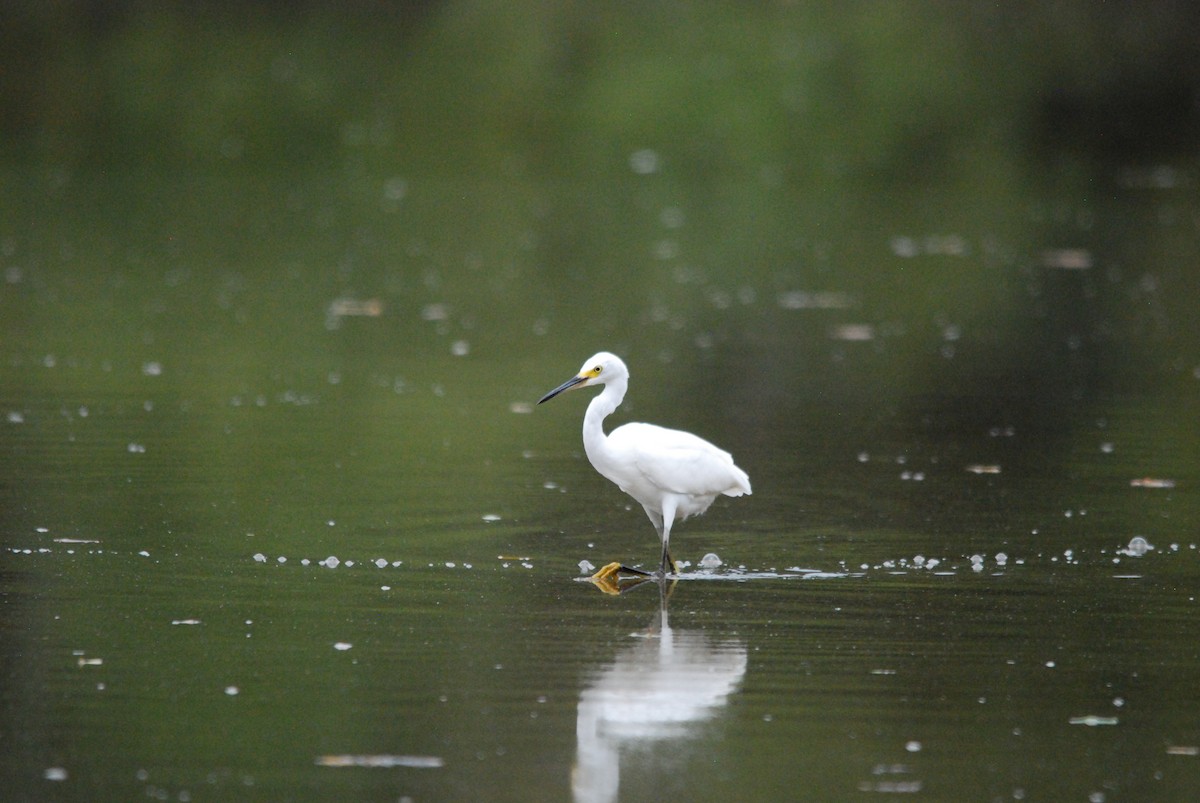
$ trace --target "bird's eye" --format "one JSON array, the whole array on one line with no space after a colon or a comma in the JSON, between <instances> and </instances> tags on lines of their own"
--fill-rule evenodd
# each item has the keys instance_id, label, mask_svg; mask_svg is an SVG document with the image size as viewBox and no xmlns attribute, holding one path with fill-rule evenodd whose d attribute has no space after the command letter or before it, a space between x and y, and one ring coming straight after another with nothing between
<instances>
[{"instance_id":1,"label":"bird's eye","mask_svg":"<svg viewBox=\"0 0 1200 803\"><path fill-rule=\"evenodd\" d=\"M600 374L602 371L602 366L598 365L593 368L593 372L596 374Z\"/></svg>"}]
</instances>

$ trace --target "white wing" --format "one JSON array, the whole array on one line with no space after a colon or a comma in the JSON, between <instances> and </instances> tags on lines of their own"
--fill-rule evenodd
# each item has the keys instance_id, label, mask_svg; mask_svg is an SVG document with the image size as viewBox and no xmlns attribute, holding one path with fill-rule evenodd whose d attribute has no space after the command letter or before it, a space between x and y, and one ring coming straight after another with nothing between
<instances>
[{"instance_id":1,"label":"white wing","mask_svg":"<svg viewBox=\"0 0 1200 803\"><path fill-rule=\"evenodd\" d=\"M735 465L731 455L703 439L690 433L642 423L630 423L617 428L609 436L609 442L630 456L643 479L663 491L701 497L711 497L721 494L736 496L751 493L749 479L745 472Z\"/></svg>"}]
</instances>

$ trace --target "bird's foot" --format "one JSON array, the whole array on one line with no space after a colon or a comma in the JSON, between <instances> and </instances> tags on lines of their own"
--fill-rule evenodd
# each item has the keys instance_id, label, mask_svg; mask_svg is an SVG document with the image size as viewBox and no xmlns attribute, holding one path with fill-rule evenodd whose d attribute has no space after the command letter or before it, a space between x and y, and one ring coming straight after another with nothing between
<instances>
[{"instance_id":1,"label":"bird's foot","mask_svg":"<svg viewBox=\"0 0 1200 803\"><path fill-rule=\"evenodd\" d=\"M651 573L638 569L626 566L618 562L613 562L604 566L587 579L607 594L619 594L654 577Z\"/></svg>"}]
</instances>

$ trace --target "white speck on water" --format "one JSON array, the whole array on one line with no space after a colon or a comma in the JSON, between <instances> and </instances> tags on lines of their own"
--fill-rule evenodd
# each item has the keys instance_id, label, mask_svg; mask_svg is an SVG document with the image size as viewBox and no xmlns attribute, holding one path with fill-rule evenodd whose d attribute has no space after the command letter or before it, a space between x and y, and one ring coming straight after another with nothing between
<instances>
[{"instance_id":1,"label":"white speck on water","mask_svg":"<svg viewBox=\"0 0 1200 803\"><path fill-rule=\"evenodd\" d=\"M449 307L444 303L431 303L422 308L421 313L422 320L433 322L446 320L449 316Z\"/></svg>"},{"instance_id":2,"label":"white speck on water","mask_svg":"<svg viewBox=\"0 0 1200 803\"><path fill-rule=\"evenodd\" d=\"M451 346L451 352L453 356L467 356L470 351L470 345L468 341L464 340L456 340Z\"/></svg>"},{"instance_id":3,"label":"white speck on water","mask_svg":"<svg viewBox=\"0 0 1200 803\"><path fill-rule=\"evenodd\" d=\"M869 462L870 458L870 454L864 451L859 453L857 457L858 462L863 463Z\"/></svg>"},{"instance_id":4,"label":"white speck on water","mask_svg":"<svg viewBox=\"0 0 1200 803\"><path fill-rule=\"evenodd\" d=\"M142 367L142 373L147 376L159 376L163 373L163 368L162 364L156 361L151 361L143 364Z\"/></svg>"},{"instance_id":5,"label":"white speck on water","mask_svg":"<svg viewBox=\"0 0 1200 803\"><path fill-rule=\"evenodd\" d=\"M146 550L142 550L137 553L140 556L145 557L149 557L150 553Z\"/></svg>"},{"instance_id":6,"label":"white speck on water","mask_svg":"<svg viewBox=\"0 0 1200 803\"><path fill-rule=\"evenodd\" d=\"M1115 725L1119 724L1118 718L1093 715L1086 715L1088 716L1075 717L1069 718L1069 724L1076 725L1084 725L1090 727Z\"/></svg>"},{"instance_id":7,"label":"white speck on water","mask_svg":"<svg viewBox=\"0 0 1200 803\"><path fill-rule=\"evenodd\" d=\"M657 152L651 149L641 149L631 154L629 158L629 164L632 171L640 175L647 175L652 174L658 171L660 167L660 158Z\"/></svg>"},{"instance_id":8,"label":"white speck on water","mask_svg":"<svg viewBox=\"0 0 1200 803\"><path fill-rule=\"evenodd\" d=\"M527 569L533 569L534 567L532 563L526 562L522 562L522 566Z\"/></svg>"},{"instance_id":9,"label":"white speck on water","mask_svg":"<svg viewBox=\"0 0 1200 803\"><path fill-rule=\"evenodd\" d=\"M399 560L395 560L397 561L393 561L391 565L394 567L398 567L402 565L403 561Z\"/></svg>"},{"instance_id":10,"label":"white speck on water","mask_svg":"<svg viewBox=\"0 0 1200 803\"><path fill-rule=\"evenodd\" d=\"M909 740L905 745L905 751L913 753L920 752L922 748L922 742L915 740Z\"/></svg>"},{"instance_id":11,"label":"white speck on water","mask_svg":"<svg viewBox=\"0 0 1200 803\"><path fill-rule=\"evenodd\" d=\"M379 568L386 568L388 565L388 560L381 558L379 558L374 561L374 565L375 565Z\"/></svg>"},{"instance_id":12,"label":"white speck on water","mask_svg":"<svg viewBox=\"0 0 1200 803\"><path fill-rule=\"evenodd\" d=\"M588 574L594 571L595 569L594 565L586 559L579 561L578 565L580 574Z\"/></svg>"},{"instance_id":13,"label":"white speck on water","mask_svg":"<svg viewBox=\"0 0 1200 803\"><path fill-rule=\"evenodd\" d=\"M351 649L353 645L347 642L336 642L333 646L335 650L342 651L346 651Z\"/></svg>"},{"instance_id":14,"label":"white speck on water","mask_svg":"<svg viewBox=\"0 0 1200 803\"><path fill-rule=\"evenodd\" d=\"M482 516L482 520L489 523L496 522L501 520L501 516L494 514L486 514Z\"/></svg>"},{"instance_id":15,"label":"white speck on water","mask_svg":"<svg viewBox=\"0 0 1200 803\"><path fill-rule=\"evenodd\" d=\"M1056 662L1052 660L1051 660L1044 662L1044 666L1048 668L1055 668L1056 666Z\"/></svg>"},{"instance_id":16,"label":"white speck on water","mask_svg":"<svg viewBox=\"0 0 1200 803\"><path fill-rule=\"evenodd\" d=\"M509 412L516 414L529 414L533 412L533 405L527 402L512 402L509 406Z\"/></svg>"},{"instance_id":17,"label":"white speck on water","mask_svg":"<svg viewBox=\"0 0 1200 803\"><path fill-rule=\"evenodd\" d=\"M331 527L337 526L336 525L336 521L332 519L331 519L327 521L327 525Z\"/></svg>"},{"instance_id":18,"label":"white speck on water","mask_svg":"<svg viewBox=\"0 0 1200 803\"><path fill-rule=\"evenodd\" d=\"M700 567L707 570L712 570L717 568L722 565L723 562L716 553L711 552L704 555L699 562Z\"/></svg>"},{"instance_id":19,"label":"white speck on water","mask_svg":"<svg viewBox=\"0 0 1200 803\"><path fill-rule=\"evenodd\" d=\"M1118 550L1118 553L1133 557L1141 557L1155 548L1143 537L1135 535L1124 549Z\"/></svg>"},{"instance_id":20,"label":"white speck on water","mask_svg":"<svg viewBox=\"0 0 1200 803\"><path fill-rule=\"evenodd\" d=\"M385 585L381 586L380 585L380 590L383 591L389 591L391 590L391 586Z\"/></svg>"},{"instance_id":21,"label":"white speck on water","mask_svg":"<svg viewBox=\"0 0 1200 803\"><path fill-rule=\"evenodd\" d=\"M201 624L201 620L197 619L180 619L176 620L172 620L171 623L173 625L197 625Z\"/></svg>"},{"instance_id":22,"label":"white speck on water","mask_svg":"<svg viewBox=\"0 0 1200 803\"><path fill-rule=\"evenodd\" d=\"M68 776L68 773L66 769L61 767L51 767L44 770L44 777L46 780L59 782L67 780Z\"/></svg>"},{"instance_id":23,"label":"white speck on water","mask_svg":"<svg viewBox=\"0 0 1200 803\"><path fill-rule=\"evenodd\" d=\"M456 568L456 563L454 562L446 562L445 565L446 568L452 568L450 569Z\"/></svg>"},{"instance_id":24,"label":"white speck on water","mask_svg":"<svg viewBox=\"0 0 1200 803\"><path fill-rule=\"evenodd\" d=\"M543 488L547 490L555 490L559 488L558 484L552 481L547 481L543 483Z\"/></svg>"},{"instance_id":25,"label":"white speck on water","mask_svg":"<svg viewBox=\"0 0 1200 803\"><path fill-rule=\"evenodd\" d=\"M127 446L127 450L129 453L138 454L145 453L146 449L145 445L131 441Z\"/></svg>"},{"instance_id":26,"label":"white speck on water","mask_svg":"<svg viewBox=\"0 0 1200 803\"><path fill-rule=\"evenodd\" d=\"M25 419L23 414L19 411L10 411L7 415L6 422L13 424L19 424L24 423Z\"/></svg>"},{"instance_id":27,"label":"white speck on water","mask_svg":"<svg viewBox=\"0 0 1200 803\"><path fill-rule=\"evenodd\" d=\"M239 688L233 685L225 686L224 693L229 696L235 696L239 694Z\"/></svg>"},{"instance_id":28,"label":"white speck on water","mask_svg":"<svg viewBox=\"0 0 1200 803\"><path fill-rule=\"evenodd\" d=\"M1124 698L1120 697L1115 697L1112 702L1113 706L1119 708L1124 706L1125 702Z\"/></svg>"},{"instance_id":29,"label":"white speck on water","mask_svg":"<svg viewBox=\"0 0 1200 803\"><path fill-rule=\"evenodd\" d=\"M339 565L341 561L335 556L330 556L320 562L320 565L324 566L327 568L335 568Z\"/></svg>"},{"instance_id":30,"label":"white speck on water","mask_svg":"<svg viewBox=\"0 0 1200 803\"><path fill-rule=\"evenodd\" d=\"M1003 552L1000 552L995 555L995 560L998 566L1005 566L1007 562L1008 558L1007 554Z\"/></svg>"},{"instance_id":31,"label":"white speck on water","mask_svg":"<svg viewBox=\"0 0 1200 803\"><path fill-rule=\"evenodd\" d=\"M301 565L306 566L310 565L311 561L309 559L305 558L301 560Z\"/></svg>"}]
</instances>

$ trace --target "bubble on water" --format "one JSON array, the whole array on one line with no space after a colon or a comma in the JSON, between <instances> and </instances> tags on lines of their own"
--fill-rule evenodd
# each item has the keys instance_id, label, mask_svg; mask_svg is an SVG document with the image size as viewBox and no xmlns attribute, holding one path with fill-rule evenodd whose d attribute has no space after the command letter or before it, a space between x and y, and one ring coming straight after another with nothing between
<instances>
[{"instance_id":1,"label":"bubble on water","mask_svg":"<svg viewBox=\"0 0 1200 803\"><path fill-rule=\"evenodd\" d=\"M585 575L591 573L595 570L595 566L587 560L586 559L579 561L578 566L581 574Z\"/></svg>"},{"instance_id":2,"label":"bubble on water","mask_svg":"<svg viewBox=\"0 0 1200 803\"><path fill-rule=\"evenodd\" d=\"M252 558L257 562L263 563L267 561L267 557L261 553L255 553Z\"/></svg>"},{"instance_id":3,"label":"bubble on water","mask_svg":"<svg viewBox=\"0 0 1200 803\"><path fill-rule=\"evenodd\" d=\"M456 340L451 346L451 353L455 356L467 356L470 351L470 345L468 341L464 340Z\"/></svg>"},{"instance_id":4,"label":"bubble on water","mask_svg":"<svg viewBox=\"0 0 1200 803\"><path fill-rule=\"evenodd\" d=\"M1000 552L995 555L995 562L1000 566L1005 566L1008 560L1007 554L1003 552Z\"/></svg>"},{"instance_id":5,"label":"bubble on water","mask_svg":"<svg viewBox=\"0 0 1200 803\"><path fill-rule=\"evenodd\" d=\"M24 414L19 411L9 411L6 417L7 422L13 424L20 424L25 422Z\"/></svg>"},{"instance_id":6,"label":"bubble on water","mask_svg":"<svg viewBox=\"0 0 1200 803\"><path fill-rule=\"evenodd\" d=\"M489 523L496 522L501 520L501 516L494 514L486 514L482 516L482 520Z\"/></svg>"},{"instance_id":7,"label":"bubble on water","mask_svg":"<svg viewBox=\"0 0 1200 803\"><path fill-rule=\"evenodd\" d=\"M332 555L320 562L320 565L324 566L328 568L336 568L341 562L337 557Z\"/></svg>"},{"instance_id":8,"label":"bubble on water","mask_svg":"<svg viewBox=\"0 0 1200 803\"><path fill-rule=\"evenodd\" d=\"M145 445L131 441L127 446L127 452L135 454L145 453L146 449Z\"/></svg>"},{"instance_id":9,"label":"bubble on water","mask_svg":"<svg viewBox=\"0 0 1200 803\"><path fill-rule=\"evenodd\" d=\"M636 173L642 175L646 175L654 173L658 171L660 166L660 158L657 152L651 149L641 149L631 154L629 158L629 164L631 169Z\"/></svg>"},{"instance_id":10,"label":"bubble on water","mask_svg":"<svg viewBox=\"0 0 1200 803\"><path fill-rule=\"evenodd\" d=\"M922 743L917 740L911 740L905 743L905 750L908 752L920 752L922 748Z\"/></svg>"},{"instance_id":11,"label":"bubble on water","mask_svg":"<svg viewBox=\"0 0 1200 803\"><path fill-rule=\"evenodd\" d=\"M225 686L224 693L229 696L234 696L238 695L240 691L238 687L234 685Z\"/></svg>"},{"instance_id":12,"label":"bubble on water","mask_svg":"<svg viewBox=\"0 0 1200 803\"><path fill-rule=\"evenodd\" d=\"M352 648L353 644L346 642L336 642L333 646L335 650L342 651L346 651Z\"/></svg>"},{"instance_id":13,"label":"bubble on water","mask_svg":"<svg viewBox=\"0 0 1200 803\"><path fill-rule=\"evenodd\" d=\"M142 550L137 553L139 556L146 557L150 557L150 553L146 550Z\"/></svg>"},{"instance_id":14,"label":"bubble on water","mask_svg":"<svg viewBox=\"0 0 1200 803\"><path fill-rule=\"evenodd\" d=\"M374 564L379 568L386 568L388 565L388 560L381 558L379 558L374 561Z\"/></svg>"},{"instance_id":15,"label":"bubble on water","mask_svg":"<svg viewBox=\"0 0 1200 803\"><path fill-rule=\"evenodd\" d=\"M713 570L721 566L723 562L716 553L711 552L704 555L699 562L700 567L707 570Z\"/></svg>"},{"instance_id":16,"label":"bubble on water","mask_svg":"<svg viewBox=\"0 0 1200 803\"><path fill-rule=\"evenodd\" d=\"M1139 557L1143 556L1156 547L1151 544L1143 537L1135 535L1124 549L1118 550L1118 553L1134 557Z\"/></svg>"},{"instance_id":17,"label":"bubble on water","mask_svg":"<svg viewBox=\"0 0 1200 803\"><path fill-rule=\"evenodd\" d=\"M66 769L61 767L52 767L45 769L43 775L46 780L59 782L67 780L68 776L68 773Z\"/></svg>"},{"instance_id":18,"label":"bubble on water","mask_svg":"<svg viewBox=\"0 0 1200 803\"><path fill-rule=\"evenodd\" d=\"M151 361L143 364L141 369L143 374L147 376L160 376L163 371L163 367L161 363L156 361Z\"/></svg>"}]
</instances>

